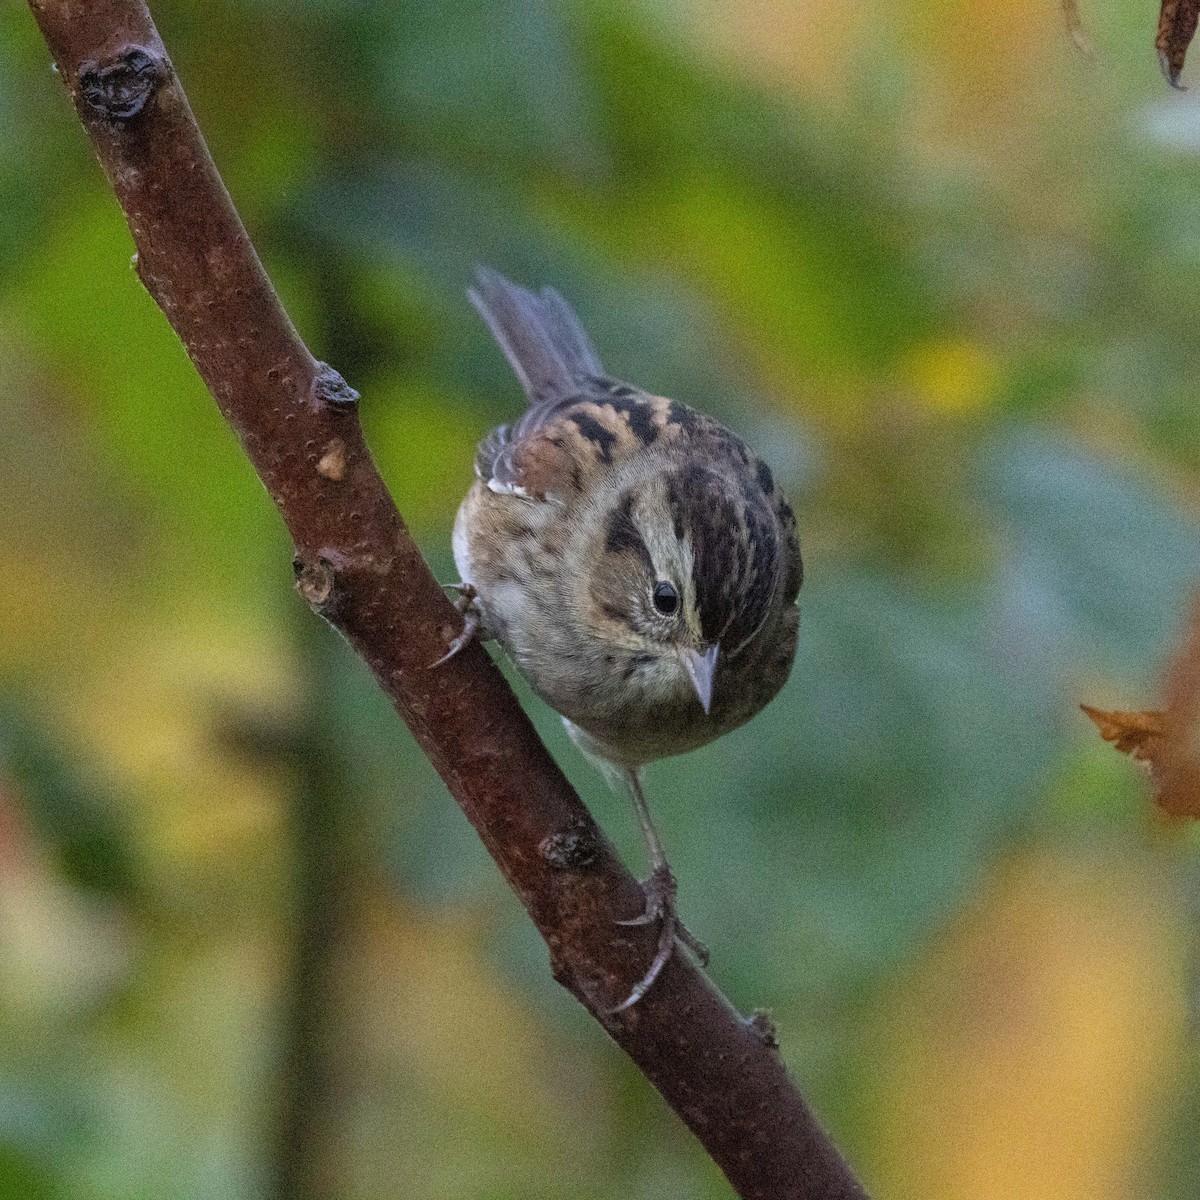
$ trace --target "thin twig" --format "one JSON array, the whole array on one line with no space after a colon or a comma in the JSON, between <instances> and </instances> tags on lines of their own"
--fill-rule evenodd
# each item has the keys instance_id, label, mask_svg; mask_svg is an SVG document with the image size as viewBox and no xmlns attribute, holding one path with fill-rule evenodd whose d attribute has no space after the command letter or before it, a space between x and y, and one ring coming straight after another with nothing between
<instances>
[{"instance_id":1,"label":"thin twig","mask_svg":"<svg viewBox=\"0 0 1200 1200\"><path fill-rule=\"evenodd\" d=\"M1088 33L1079 8L1079 0L1061 0L1063 17L1068 32L1077 50L1086 60L1094 62L1096 58L1096 53L1094 45Z\"/></svg>"},{"instance_id":2,"label":"thin twig","mask_svg":"<svg viewBox=\"0 0 1200 1200\"><path fill-rule=\"evenodd\" d=\"M620 1044L702 1142L742 1198L860 1200L864 1195L786 1072L768 1031L742 1019L697 968L676 954L644 1000L618 1017L609 1012L641 976L654 952L656 931L616 925L644 908L640 891L539 739L499 672L482 649L472 646L436 672L427 669L459 627L460 620L422 561L368 455L357 418L356 396L335 371L313 359L279 303L219 177L149 13L137 0L30 0L30 4L133 233L139 276L176 330L283 517L295 543L298 588L312 607L340 630L363 657L472 823L549 946L552 971Z\"/></svg>"}]
</instances>

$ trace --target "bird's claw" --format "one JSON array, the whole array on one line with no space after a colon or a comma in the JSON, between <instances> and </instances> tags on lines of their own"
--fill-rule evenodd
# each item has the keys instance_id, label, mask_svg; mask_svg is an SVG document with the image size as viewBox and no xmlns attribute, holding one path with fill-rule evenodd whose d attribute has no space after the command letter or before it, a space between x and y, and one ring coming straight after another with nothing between
<instances>
[{"instance_id":1,"label":"bird's claw","mask_svg":"<svg viewBox=\"0 0 1200 1200\"><path fill-rule=\"evenodd\" d=\"M454 605L463 617L463 629L449 643L446 653L429 665L428 669L432 670L446 663L478 638L482 627L480 615L476 603L477 591L471 584L451 584L442 586L459 592L459 598Z\"/></svg>"},{"instance_id":2,"label":"bird's claw","mask_svg":"<svg viewBox=\"0 0 1200 1200\"><path fill-rule=\"evenodd\" d=\"M706 966L709 958L708 949L683 925L678 916L675 903L677 883L669 867L665 863L655 868L643 885L646 909L638 916L618 921L618 926L635 927L660 922L659 938L655 955L648 969L624 1000L610 1011L613 1015L628 1010L646 995L669 960L677 943L681 943L693 953L702 966Z\"/></svg>"}]
</instances>

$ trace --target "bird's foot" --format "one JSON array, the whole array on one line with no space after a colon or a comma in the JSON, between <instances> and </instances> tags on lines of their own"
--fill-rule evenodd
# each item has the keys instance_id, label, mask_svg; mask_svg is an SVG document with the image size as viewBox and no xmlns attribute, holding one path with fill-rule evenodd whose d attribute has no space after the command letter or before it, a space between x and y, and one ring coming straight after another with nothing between
<instances>
[{"instance_id":1,"label":"bird's foot","mask_svg":"<svg viewBox=\"0 0 1200 1200\"><path fill-rule=\"evenodd\" d=\"M651 875L642 885L646 908L640 916L616 922L622 926L641 926L658 922L660 926L656 953L647 971L622 1002L610 1011L615 1014L629 1009L645 996L669 960L677 943L681 943L693 953L702 966L707 966L709 951L683 924L678 916L676 905L677 883L668 865L663 863L655 867Z\"/></svg>"},{"instance_id":2,"label":"bird's foot","mask_svg":"<svg viewBox=\"0 0 1200 1200\"><path fill-rule=\"evenodd\" d=\"M478 593L472 585L468 584L441 585L460 594L454 605L463 618L463 627L459 634L450 641L446 653L430 665L428 669L432 670L449 661L479 637L482 629L481 617L476 601Z\"/></svg>"}]
</instances>

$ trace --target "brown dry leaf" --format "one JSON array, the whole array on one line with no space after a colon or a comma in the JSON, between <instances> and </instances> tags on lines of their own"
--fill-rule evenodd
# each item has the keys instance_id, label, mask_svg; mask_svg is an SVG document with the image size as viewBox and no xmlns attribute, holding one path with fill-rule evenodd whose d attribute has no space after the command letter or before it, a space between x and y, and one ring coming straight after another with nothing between
<instances>
[{"instance_id":1,"label":"brown dry leaf","mask_svg":"<svg viewBox=\"0 0 1200 1200\"><path fill-rule=\"evenodd\" d=\"M1200 595L1193 603L1184 642L1170 664L1164 690L1164 699L1168 716L1166 745L1157 765L1162 769L1156 779L1159 805L1171 814L1200 817Z\"/></svg>"},{"instance_id":2,"label":"brown dry leaf","mask_svg":"<svg viewBox=\"0 0 1200 1200\"><path fill-rule=\"evenodd\" d=\"M1200 818L1200 595L1192 606L1184 641L1170 665L1164 689L1165 711L1105 711L1081 704L1082 710L1096 725L1104 739L1148 768L1154 787L1156 802L1163 811L1173 816Z\"/></svg>"},{"instance_id":3,"label":"brown dry leaf","mask_svg":"<svg viewBox=\"0 0 1200 1200\"><path fill-rule=\"evenodd\" d=\"M1183 69L1188 48L1196 32L1200 13L1200 0L1162 0L1156 45L1163 72L1172 87L1181 88L1179 80Z\"/></svg>"},{"instance_id":4,"label":"brown dry leaf","mask_svg":"<svg viewBox=\"0 0 1200 1200\"><path fill-rule=\"evenodd\" d=\"M1156 711L1129 712L1117 710L1102 710L1081 703L1080 708L1095 724L1104 740L1113 744L1118 751L1130 755L1134 760L1149 765L1153 771L1157 755L1161 752L1166 731L1166 721L1163 713Z\"/></svg>"}]
</instances>

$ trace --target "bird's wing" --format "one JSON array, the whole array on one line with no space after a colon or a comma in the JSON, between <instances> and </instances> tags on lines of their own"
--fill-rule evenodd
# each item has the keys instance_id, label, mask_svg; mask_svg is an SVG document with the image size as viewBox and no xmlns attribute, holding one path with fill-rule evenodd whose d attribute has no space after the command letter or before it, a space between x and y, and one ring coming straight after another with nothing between
<instances>
[{"instance_id":1,"label":"bird's wing","mask_svg":"<svg viewBox=\"0 0 1200 1200\"><path fill-rule=\"evenodd\" d=\"M478 445L476 473L495 492L564 499L571 493L585 490L595 473L654 442L668 422L671 403L609 378L578 316L556 291L546 287L536 294L509 281L494 270L479 267L476 285L468 294L522 384L530 406L517 422L496 428Z\"/></svg>"},{"instance_id":2,"label":"bird's wing","mask_svg":"<svg viewBox=\"0 0 1200 1200\"><path fill-rule=\"evenodd\" d=\"M543 499L550 497L562 500L586 490L597 474L657 443L682 438L704 443L711 461L725 462L733 471L758 481L774 508L786 546L785 593L793 600L803 578L794 517L785 499L775 489L769 470L738 438L715 421L678 402L659 397L607 377L592 342L571 306L552 287L535 294L488 268L477 269L477 285L467 292L524 387L530 406L517 422L495 428L478 446L475 471L492 491Z\"/></svg>"},{"instance_id":3,"label":"bird's wing","mask_svg":"<svg viewBox=\"0 0 1200 1200\"><path fill-rule=\"evenodd\" d=\"M532 405L517 422L494 429L478 446L476 472L492 491L514 493L541 500L550 497L561 500L586 491L599 473L612 469L657 442L675 439L692 420L706 420L685 406L600 376L581 382L572 395Z\"/></svg>"}]
</instances>

